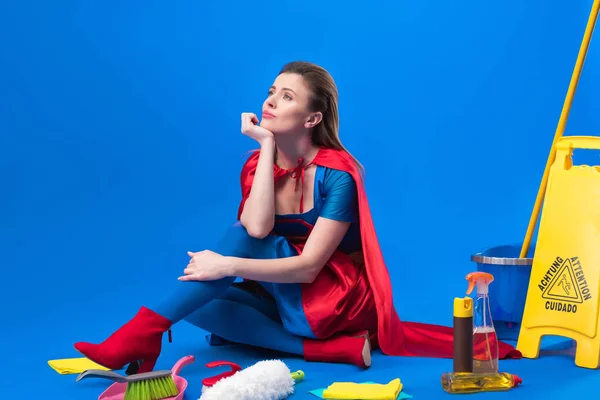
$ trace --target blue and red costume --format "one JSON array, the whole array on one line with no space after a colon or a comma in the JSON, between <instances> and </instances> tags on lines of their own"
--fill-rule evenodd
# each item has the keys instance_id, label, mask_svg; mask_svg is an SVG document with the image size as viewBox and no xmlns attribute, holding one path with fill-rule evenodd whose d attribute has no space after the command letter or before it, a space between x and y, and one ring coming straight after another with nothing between
<instances>
[{"instance_id":1,"label":"blue and red costume","mask_svg":"<svg viewBox=\"0 0 600 400\"><path fill-rule=\"evenodd\" d=\"M272 233L264 239L251 238L239 221L245 202L249 196L260 152L256 151L246 160L241 175L242 198L238 212L238 222L229 228L213 251L228 256L261 259L276 259L300 254L317 219L323 217L352 223L338 248L313 282L309 284L284 284L246 281L239 283L232 277L211 281L177 282L177 286L167 298L150 308L142 307L136 316L100 344L78 343L74 346L88 358L111 369L119 369L129 362L143 360L139 373L152 370L161 350L162 335L175 323L183 319L227 341L257 346L302 355L308 360L331 362L347 362L364 366L361 352L364 342L362 336L366 330L370 335L371 344L389 355L449 358L453 356L453 328L428 324L401 321L395 310L390 279L377 238L360 171L353 158L346 151L321 148L311 163L305 166L301 159L297 168L285 170L274 165L274 179L279 179L289 174L303 185L304 169L310 165L316 165L314 188L314 207L310 210L291 215L277 215ZM520 358L521 354L510 345L500 342L500 358Z\"/></svg>"},{"instance_id":2,"label":"blue and red costume","mask_svg":"<svg viewBox=\"0 0 600 400\"><path fill-rule=\"evenodd\" d=\"M279 218L275 233L283 229L281 225L288 221L307 229L300 234L305 241L318 215L353 222L339 249L334 254L313 283L300 285L301 297L291 296L302 305L294 304L291 308L294 315L304 315L309 327L302 332L311 333L317 338L327 338L340 332L349 332L367 329L372 333L372 340L385 354L400 356L416 356L446 358L453 358L453 331L451 327L401 321L394 307L391 283L376 234L361 173L353 158L346 151L321 148L311 163L317 166L315 181L315 208L307 214ZM358 199L357 213L348 199L334 199L343 206L326 208L331 204L320 199L325 176L332 171L337 174L337 179L342 181L342 187L347 188L349 182L345 174L352 178ZM250 191L260 152L254 152L243 167L241 182L243 198L238 213L239 217ZM511 345L500 341L500 358L520 358L521 354ZM274 176L277 180L290 172L274 165ZM291 172L301 180L306 165ZM302 242L293 245L300 254L303 246ZM333 216L327 212L338 213L343 217ZM296 317L303 323L303 317ZM338 185L334 190L341 190Z\"/></svg>"}]
</instances>

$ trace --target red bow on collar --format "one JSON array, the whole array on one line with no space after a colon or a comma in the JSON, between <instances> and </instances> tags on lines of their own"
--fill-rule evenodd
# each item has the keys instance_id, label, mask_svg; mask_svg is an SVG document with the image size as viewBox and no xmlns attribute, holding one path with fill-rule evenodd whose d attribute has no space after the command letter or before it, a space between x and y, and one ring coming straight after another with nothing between
<instances>
[{"instance_id":1,"label":"red bow on collar","mask_svg":"<svg viewBox=\"0 0 600 400\"><path fill-rule=\"evenodd\" d=\"M298 158L297 166L292 168L286 169L279 167L276 165L274 166L275 172L275 177L280 178L288 174L290 175L290 177L296 181L294 192L298 191L298 184L301 183L301 194L299 212L303 214L303 196L304 192L303 189L304 183L305 169L312 165L313 161L305 165L305 161L303 157Z\"/></svg>"}]
</instances>

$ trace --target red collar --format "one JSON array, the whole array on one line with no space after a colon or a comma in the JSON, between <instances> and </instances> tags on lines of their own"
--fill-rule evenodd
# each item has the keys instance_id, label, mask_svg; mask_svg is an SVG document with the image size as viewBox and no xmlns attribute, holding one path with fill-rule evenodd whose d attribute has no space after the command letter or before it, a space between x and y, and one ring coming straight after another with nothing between
<instances>
[{"instance_id":1,"label":"red collar","mask_svg":"<svg viewBox=\"0 0 600 400\"><path fill-rule=\"evenodd\" d=\"M295 189L295 193L298 189L298 184L301 183L301 194L299 212L303 213L303 193L305 170L307 168L313 164L314 160L307 164L305 164L304 158L300 157L297 162L297 166L292 168L286 169L280 167L276 165L274 165L275 178L279 178L289 174L292 179L296 180Z\"/></svg>"}]
</instances>

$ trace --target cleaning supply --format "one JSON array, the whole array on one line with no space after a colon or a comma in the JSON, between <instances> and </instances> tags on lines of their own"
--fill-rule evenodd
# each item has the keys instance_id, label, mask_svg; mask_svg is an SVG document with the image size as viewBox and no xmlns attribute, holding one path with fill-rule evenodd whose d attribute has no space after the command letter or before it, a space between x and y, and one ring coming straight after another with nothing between
<instances>
[{"instance_id":1,"label":"cleaning supply","mask_svg":"<svg viewBox=\"0 0 600 400\"><path fill-rule=\"evenodd\" d=\"M176 362L171 370L172 376L178 391L176 396L169 397L163 400L183 400L188 384L187 380L183 377L179 375L183 367L192 363L195 361L194 356L189 355L180 359ZM107 388L98 398L98 400L123 400L127 389L128 383L124 382L116 382Z\"/></svg>"},{"instance_id":2,"label":"cleaning supply","mask_svg":"<svg viewBox=\"0 0 600 400\"><path fill-rule=\"evenodd\" d=\"M542 338L547 335L567 337L577 342L575 365L596 370L600 365L600 338L597 333L600 327L598 298L598 272L597 229L600 219L598 212L598 166L573 165L572 155L573 149L591 149L600 150L600 145L598 136L562 137L593 33L600 11L600 0L593 1L566 97L542 178L521 251L521 257L529 252L529 246L541 212L537 242L517 347L525 358L538 358Z\"/></svg>"},{"instance_id":3,"label":"cleaning supply","mask_svg":"<svg viewBox=\"0 0 600 400\"><path fill-rule=\"evenodd\" d=\"M600 10L600 0L594 0L588 19L583 39L581 43L576 62L572 75L555 134L547 160L543 175L536 198L520 253L520 258L525 258L528 253L534 230L537 225L540 212L546 193L551 166L553 165L556 155L556 145L563 135L565 130L568 118L576 90L581 74L596 23Z\"/></svg>"},{"instance_id":4,"label":"cleaning supply","mask_svg":"<svg viewBox=\"0 0 600 400\"><path fill-rule=\"evenodd\" d=\"M280 360L264 360L224 378L219 380L212 387L203 387L203 392L199 400L280 400L285 399L294 392L295 383L304 380L304 372L298 371L292 373L286 364Z\"/></svg>"},{"instance_id":5,"label":"cleaning supply","mask_svg":"<svg viewBox=\"0 0 600 400\"><path fill-rule=\"evenodd\" d=\"M335 382L323 391L323 399L350 400L396 400L403 387L403 385L398 377L386 384L365 384L350 382Z\"/></svg>"},{"instance_id":6,"label":"cleaning supply","mask_svg":"<svg viewBox=\"0 0 600 400\"><path fill-rule=\"evenodd\" d=\"M320 388L318 389L314 389L309 391L309 394L321 399L324 399L323 395L324 391L328 388ZM402 390L401 390L395 400L403 400L410 399L414 397L409 394ZM374 384L377 382L370 381L366 381L359 384Z\"/></svg>"},{"instance_id":7,"label":"cleaning supply","mask_svg":"<svg viewBox=\"0 0 600 400\"><path fill-rule=\"evenodd\" d=\"M517 386L522 383L522 379L516 375L510 374L505 372L489 373L480 374L480 373L459 373L444 373L442 376L442 387L446 392L454 394L460 394L496 391L505 391Z\"/></svg>"},{"instance_id":8,"label":"cleaning supply","mask_svg":"<svg viewBox=\"0 0 600 400\"><path fill-rule=\"evenodd\" d=\"M92 369L104 370L108 371L109 369L101 365L96 363L85 357L79 358L72 358L49 360L48 365L60 374L79 374L87 370Z\"/></svg>"},{"instance_id":9,"label":"cleaning supply","mask_svg":"<svg viewBox=\"0 0 600 400\"><path fill-rule=\"evenodd\" d=\"M497 338L492 319L489 298L489 285L494 279L493 275L483 272L477 272L469 273L466 278L469 283L467 294L471 294L476 285L477 288L474 311L473 338L473 373L494 373L498 372L499 347Z\"/></svg>"},{"instance_id":10,"label":"cleaning supply","mask_svg":"<svg viewBox=\"0 0 600 400\"><path fill-rule=\"evenodd\" d=\"M205 364L207 368L215 368L221 366L229 366L230 370L219 374L214 376L208 377L202 380L203 387L202 388L202 392L209 388L213 386L219 381L223 379L233 375L242 369L242 367L235 363L227 361L216 361Z\"/></svg>"},{"instance_id":11,"label":"cleaning supply","mask_svg":"<svg viewBox=\"0 0 600 400\"><path fill-rule=\"evenodd\" d=\"M556 336L574 340L577 344L574 360L578 367L596 369L600 367L600 306L598 299L600 288L599 272L600 256L598 249L598 229L600 225L599 189L600 185L600 165L573 164L573 151L577 149L593 149L596 157L600 148L600 136L568 136L558 141L556 160L552 167L540 222L535 255L531 272L522 322L517 347L527 359L539 357L541 341L546 336Z\"/></svg>"},{"instance_id":12,"label":"cleaning supply","mask_svg":"<svg viewBox=\"0 0 600 400\"><path fill-rule=\"evenodd\" d=\"M156 371L125 376L112 371L96 370L89 370L84 372L77 377L76 382L86 378L100 378L112 380L121 383L127 383L126 391L124 395L124 400L154 400L163 399L175 396L179 394L178 390L173 378L171 370Z\"/></svg>"},{"instance_id":13,"label":"cleaning supply","mask_svg":"<svg viewBox=\"0 0 600 400\"><path fill-rule=\"evenodd\" d=\"M454 335L453 344L453 372L473 372L473 302L470 297L454 298L454 308L453 331Z\"/></svg>"}]
</instances>

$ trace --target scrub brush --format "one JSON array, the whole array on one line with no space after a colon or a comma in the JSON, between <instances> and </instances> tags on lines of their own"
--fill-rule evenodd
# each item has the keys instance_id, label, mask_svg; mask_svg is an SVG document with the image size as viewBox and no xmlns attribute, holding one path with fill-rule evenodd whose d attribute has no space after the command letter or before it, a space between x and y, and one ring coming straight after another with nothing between
<instances>
[{"instance_id":1,"label":"scrub brush","mask_svg":"<svg viewBox=\"0 0 600 400\"><path fill-rule=\"evenodd\" d=\"M127 383L126 391L123 400L158 400L176 396L179 392L173 378L171 370L156 371L145 373L136 374L128 376L123 376L115 372L102 370L91 369L83 372L77 377L76 382L86 378L99 378L108 379L116 382Z\"/></svg>"},{"instance_id":2,"label":"scrub brush","mask_svg":"<svg viewBox=\"0 0 600 400\"><path fill-rule=\"evenodd\" d=\"M294 392L294 387L295 383L304 380L304 371L291 372L285 363L279 360L264 360L220 380L210 387L203 386L202 390L202 394L199 400L280 400L285 399Z\"/></svg>"}]
</instances>

